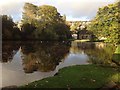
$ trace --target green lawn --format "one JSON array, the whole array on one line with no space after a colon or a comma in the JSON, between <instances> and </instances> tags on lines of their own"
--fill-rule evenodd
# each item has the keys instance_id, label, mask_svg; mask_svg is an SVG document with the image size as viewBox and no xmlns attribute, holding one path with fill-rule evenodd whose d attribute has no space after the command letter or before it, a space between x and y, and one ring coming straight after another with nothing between
<instances>
[{"instance_id":1,"label":"green lawn","mask_svg":"<svg viewBox=\"0 0 120 90\"><path fill-rule=\"evenodd\" d=\"M106 84L111 81L117 82L119 81L120 83L120 77L118 81L118 76L119 74L120 76L120 72L118 75L118 73L117 69L108 67L102 67L94 65L79 65L75 66L72 66L61 69L58 73L59 74L53 77L50 77L37 81L30 83L27 85L21 87L24 88L100 88L104 86Z\"/></svg>"}]
</instances>

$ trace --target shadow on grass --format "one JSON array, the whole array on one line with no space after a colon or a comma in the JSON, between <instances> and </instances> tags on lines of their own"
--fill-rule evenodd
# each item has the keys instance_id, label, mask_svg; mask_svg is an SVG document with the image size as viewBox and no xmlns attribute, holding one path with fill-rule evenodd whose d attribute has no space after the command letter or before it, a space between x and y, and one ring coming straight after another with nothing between
<instances>
[{"instance_id":1,"label":"shadow on grass","mask_svg":"<svg viewBox=\"0 0 120 90\"><path fill-rule=\"evenodd\" d=\"M113 78L111 80L111 76L113 76L119 73L118 72L115 68L106 68L95 65L77 65L79 66L74 66L66 67L62 69L59 71L58 75L57 75L53 77L46 78L41 80L30 83L27 85L20 87L21 88L82 88L82 89L86 88L90 89L89 88L93 90L99 89L105 85L105 84L111 82L109 81L113 81L117 82L118 81L118 78L117 81Z\"/></svg>"}]
</instances>

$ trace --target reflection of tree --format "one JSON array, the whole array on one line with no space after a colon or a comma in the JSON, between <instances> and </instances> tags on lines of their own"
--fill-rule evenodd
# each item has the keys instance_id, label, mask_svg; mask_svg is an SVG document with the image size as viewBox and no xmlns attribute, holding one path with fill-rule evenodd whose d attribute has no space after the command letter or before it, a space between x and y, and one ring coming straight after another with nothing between
<instances>
[{"instance_id":1,"label":"reflection of tree","mask_svg":"<svg viewBox=\"0 0 120 90\"><path fill-rule=\"evenodd\" d=\"M13 57L18 50L20 46L19 43L20 42L16 42L9 41L5 42L2 42L2 61L0 62L6 62L11 61Z\"/></svg>"},{"instance_id":2,"label":"reflection of tree","mask_svg":"<svg viewBox=\"0 0 120 90\"><path fill-rule=\"evenodd\" d=\"M112 56L114 52L115 47L112 45L105 45L101 48L97 46L101 44L100 43L96 44L97 43L84 42L82 43L78 43L78 48L84 51L90 58L90 62L94 63L95 64L111 65L112 63Z\"/></svg>"},{"instance_id":3,"label":"reflection of tree","mask_svg":"<svg viewBox=\"0 0 120 90\"><path fill-rule=\"evenodd\" d=\"M95 48L95 44L94 43L84 42L73 42L72 44L71 51L75 53L81 53L89 49L94 49Z\"/></svg>"},{"instance_id":4,"label":"reflection of tree","mask_svg":"<svg viewBox=\"0 0 120 90\"><path fill-rule=\"evenodd\" d=\"M33 48L35 52L30 52L26 54L25 52L28 52L24 50L28 50L24 48L26 47L24 47L22 51L24 52L22 53L26 56L25 57L23 61L24 69L26 73L31 73L37 70L44 72L52 71L55 70L56 67L59 63L67 54L68 52L69 54L69 50L70 46L69 45L68 46L69 42L45 42L39 43L41 42L37 42L31 45L31 46L35 47Z\"/></svg>"},{"instance_id":5,"label":"reflection of tree","mask_svg":"<svg viewBox=\"0 0 120 90\"><path fill-rule=\"evenodd\" d=\"M21 45L22 51L23 53L27 54L35 52L34 44L35 42L30 41L32 42L29 41L25 42L27 41L23 41Z\"/></svg>"}]
</instances>

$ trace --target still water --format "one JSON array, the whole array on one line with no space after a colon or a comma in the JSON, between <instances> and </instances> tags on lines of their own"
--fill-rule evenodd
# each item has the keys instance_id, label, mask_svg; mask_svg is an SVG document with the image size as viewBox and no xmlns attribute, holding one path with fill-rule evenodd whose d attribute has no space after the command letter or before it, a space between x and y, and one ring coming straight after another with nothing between
<instances>
[{"instance_id":1,"label":"still water","mask_svg":"<svg viewBox=\"0 0 120 90\"><path fill-rule=\"evenodd\" d=\"M2 59L0 62L0 71L2 71L2 73L0 77L0 81L2 81L2 87L13 85L17 85L17 86L26 84L36 80L39 80L47 77L54 76L58 71L60 69L64 67L75 65L88 64L92 63L97 64L111 64L111 57L114 51L115 47L112 45L108 45L104 43L100 43L80 42L73 41L71 42L28 42L20 42L11 41L7 42L3 42L2 47Z\"/></svg>"}]
</instances>

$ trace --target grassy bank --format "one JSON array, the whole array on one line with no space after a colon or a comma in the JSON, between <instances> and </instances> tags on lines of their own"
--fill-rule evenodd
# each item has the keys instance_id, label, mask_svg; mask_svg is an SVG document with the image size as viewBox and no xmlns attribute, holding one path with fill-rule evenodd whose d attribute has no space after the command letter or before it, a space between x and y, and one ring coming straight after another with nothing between
<instances>
[{"instance_id":1,"label":"grassy bank","mask_svg":"<svg viewBox=\"0 0 120 90\"><path fill-rule=\"evenodd\" d=\"M56 76L47 78L37 81L30 83L27 85L21 87L24 88L100 88L106 84L111 81L117 82L120 81L119 79L118 81L118 73L117 69L113 68L104 68L99 66L93 65L79 65L77 66L72 66L61 69ZM120 73L119 74L120 76Z\"/></svg>"},{"instance_id":2,"label":"grassy bank","mask_svg":"<svg viewBox=\"0 0 120 90\"><path fill-rule=\"evenodd\" d=\"M120 65L120 45L118 45L113 55L113 62L117 64L119 67Z\"/></svg>"}]
</instances>

